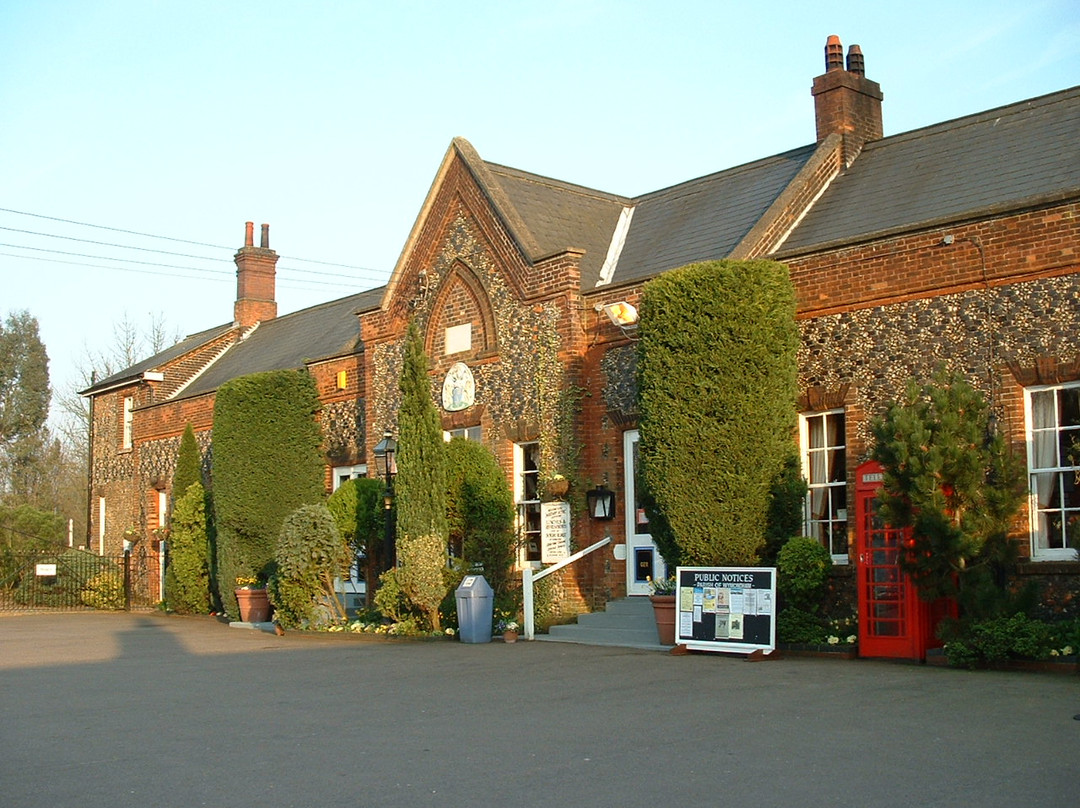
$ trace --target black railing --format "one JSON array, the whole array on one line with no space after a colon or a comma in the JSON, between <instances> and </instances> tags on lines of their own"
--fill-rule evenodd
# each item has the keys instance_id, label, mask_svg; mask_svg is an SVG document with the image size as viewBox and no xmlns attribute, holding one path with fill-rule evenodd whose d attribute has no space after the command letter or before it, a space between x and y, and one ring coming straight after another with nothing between
<instances>
[{"instance_id":1,"label":"black railing","mask_svg":"<svg viewBox=\"0 0 1080 808\"><path fill-rule=\"evenodd\" d=\"M153 607L158 600L158 562L156 554L137 550L119 555L98 555L84 550L67 549L58 551L29 554L14 554L0 550L0 611L55 610L124 610Z\"/></svg>"}]
</instances>

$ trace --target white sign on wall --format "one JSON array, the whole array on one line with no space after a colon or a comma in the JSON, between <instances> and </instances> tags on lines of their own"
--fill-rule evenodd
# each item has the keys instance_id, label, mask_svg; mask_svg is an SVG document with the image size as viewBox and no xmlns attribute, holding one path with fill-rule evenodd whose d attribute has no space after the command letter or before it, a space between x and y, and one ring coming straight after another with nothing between
<instances>
[{"instance_id":1,"label":"white sign on wall","mask_svg":"<svg viewBox=\"0 0 1080 808\"><path fill-rule=\"evenodd\" d=\"M570 503L563 501L551 501L541 503L541 561L546 564L560 561L568 557L570 553Z\"/></svg>"}]
</instances>

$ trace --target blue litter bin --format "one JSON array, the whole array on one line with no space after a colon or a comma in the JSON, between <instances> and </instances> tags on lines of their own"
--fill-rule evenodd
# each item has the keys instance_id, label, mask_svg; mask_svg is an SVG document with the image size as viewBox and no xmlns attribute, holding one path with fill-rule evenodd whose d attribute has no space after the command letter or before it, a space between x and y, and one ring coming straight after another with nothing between
<instances>
[{"instance_id":1,"label":"blue litter bin","mask_svg":"<svg viewBox=\"0 0 1080 808\"><path fill-rule=\"evenodd\" d=\"M455 591L459 628L459 637L462 642L475 643L483 643L490 642L492 638L493 610L493 590L482 575L467 575Z\"/></svg>"}]
</instances>

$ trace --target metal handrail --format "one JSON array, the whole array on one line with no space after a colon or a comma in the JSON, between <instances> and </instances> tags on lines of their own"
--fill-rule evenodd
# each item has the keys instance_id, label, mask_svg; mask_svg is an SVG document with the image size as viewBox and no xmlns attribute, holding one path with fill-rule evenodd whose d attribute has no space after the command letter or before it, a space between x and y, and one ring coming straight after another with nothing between
<instances>
[{"instance_id":1,"label":"metal handrail","mask_svg":"<svg viewBox=\"0 0 1080 808\"><path fill-rule=\"evenodd\" d=\"M536 573L529 567L522 570L524 627L524 632L526 640L533 640L535 635L535 628L533 583L573 563L596 550L612 542L612 538L608 536L587 548L576 553L559 562Z\"/></svg>"}]
</instances>

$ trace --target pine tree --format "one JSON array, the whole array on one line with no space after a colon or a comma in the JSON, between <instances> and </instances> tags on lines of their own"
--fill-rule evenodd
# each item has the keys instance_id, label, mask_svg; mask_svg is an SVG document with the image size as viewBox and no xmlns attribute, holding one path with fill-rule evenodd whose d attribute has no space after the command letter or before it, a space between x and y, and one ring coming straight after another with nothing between
<instances>
[{"instance_id":1,"label":"pine tree","mask_svg":"<svg viewBox=\"0 0 1080 808\"><path fill-rule=\"evenodd\" d=\"M878 497L881 516L893 527L911 527L911 536L900 559L901 567L912 576L924 600L958 596L964 606L974 609L1001 577L1005 565L1015 558L1015 546L1007 534L1023 498L1023 475L1003 436L990 428L989 408L983 396L959 375L940 370L922 388L912 381L901 401L891 403L882 417L874 420L871 428L876 441L872 456L884 466L884 482Z\"/></svg>"},{"instance_id":2,"label":"pine tree","mask_svg":"<svg viewBox=\"0 0 1080 808\"><path fill-rule=\"evenodd\" d=\"M423 350L422 338L416 324L412 322L407 335L400 384L402 396L398 421L397 476L395 480L400 584L413 603L423 611L437 632L440 627L438 607L445 593L441 570L445 569L448 532L446 513L446 471L445 448L439 416L432 399L428 359Z\"/></svg>"}]
</instances>

